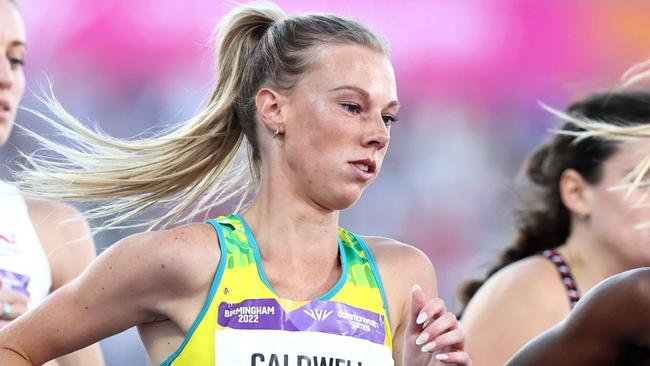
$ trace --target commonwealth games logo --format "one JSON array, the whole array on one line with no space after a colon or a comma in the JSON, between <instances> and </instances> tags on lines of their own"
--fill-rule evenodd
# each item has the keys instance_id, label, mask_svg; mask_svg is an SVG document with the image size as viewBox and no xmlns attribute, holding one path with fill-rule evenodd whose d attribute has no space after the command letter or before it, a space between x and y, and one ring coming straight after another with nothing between
<instances>
[{"instance_id":1,"label":"commonwealth games logo","mask_svg":"<svg viewBox=\"0 0 650 366\"><path fill-rule=\"evenodd\" d=\"M303 310L303 312L313 319L321 322L327 319L333 312L332 310L316 310L310 309L308 310Z\"/></svg>"}]
</instances>

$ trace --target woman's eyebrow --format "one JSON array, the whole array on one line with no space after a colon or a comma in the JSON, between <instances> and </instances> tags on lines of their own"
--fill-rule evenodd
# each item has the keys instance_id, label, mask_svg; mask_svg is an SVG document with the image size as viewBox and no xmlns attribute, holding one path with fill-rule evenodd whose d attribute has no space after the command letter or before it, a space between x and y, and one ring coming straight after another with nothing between
<instances>
[{"instance_id":1,"label":"woman's eyebrow","mask_svg":"<svg viewBox=\"0 0 650 366\"><path fill-rule=\"evenodd\" d=\"M361 95L365 98L368 99L370 98L370 94L365 90L359 87L349 85L345 85L343 86L338 87L328 90L330 91L351 90ZM387 107L398 107L400 106L400 102L398 100L394 100L389 103L388 103Z\"/></svg>"},{"instance_id":2,"label":"woman's eyebrow","mask_svg":"<svg viewBox=\"0 0 650 366\"><path fill-rule=\"evenodd\" d=\"M26 43L23 41L18 40L14 40L8 45L11 47L26 47Z\"/></svg>"}]
</instances>

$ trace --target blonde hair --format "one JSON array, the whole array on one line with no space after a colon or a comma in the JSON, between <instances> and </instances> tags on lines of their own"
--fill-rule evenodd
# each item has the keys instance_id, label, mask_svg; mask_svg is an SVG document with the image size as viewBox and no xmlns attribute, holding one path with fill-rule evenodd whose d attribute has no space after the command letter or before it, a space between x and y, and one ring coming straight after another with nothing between
<instances>
[{"instance_id":1,"label":"blonde hair","mask_svg":"<svg viewBox=\"0 0 650 366\"><path fill-rule=\"evenodd\" d=\"M229 13L215 30L217 71L216 87L205 107L195 116L177 127L154 136L130 141L111 137L87 127L70 115L50 93L43 99L56 118L50 118L40 113L32 111L52 124L72 145L49 141L40 135L28 131L44 148L40 154L24 155L26 162L16 174L18 186L27 196L38 199L103 202L102 206L86 212L89 217L110 217L102 228L117 227L154 206L163 206L166 212L160 217L129 226L145 226L150 229L174 222L190 210L188 221L200 213L207 213L208 209L239 197L238 211L255 190L259 180L261 159L257 138L255 95L263 85L289 89L311 64L310 54L315 47L333 43L348 43L361 45L387 54L385 43L365 26L357 22L332 15L311 14L288 17L274 4L241 5ZM247 151L248 159L239 154Z\"/></svg>"}]
</instances>

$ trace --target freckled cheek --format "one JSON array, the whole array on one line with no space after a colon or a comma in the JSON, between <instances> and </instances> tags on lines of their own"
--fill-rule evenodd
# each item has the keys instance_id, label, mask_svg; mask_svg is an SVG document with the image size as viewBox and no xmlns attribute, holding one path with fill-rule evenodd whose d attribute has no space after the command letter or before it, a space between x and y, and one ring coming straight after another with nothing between
<instances>
[{"instance_id":1,"label":"freckled cheek","mask_svg":"<svg viewBox=\"0 0 650 366\"><path fill-rule=\"evenodd\" d=\"M321 180L331 169L331 167L336 158L337 150L335 146L325 138L316 136L310 136L298 145L294 145L291 149L292 151L288 154L291 156L289 164L298 170L313 184L314 179Z\"/></svg>"},{"instance_id":2,"label":"freckled cheek","mask_svg":"<svg viewBox=\"0 0 650 366\"><path fill-rule=\"evenodd\" d=\"M324 123L318 130L314 129L312 134L310 134L308 144L313 151L319 156L328 156L331 154L336 154L346 150L344 150L347 144L349 149L350 140L349 133L343 128L335 122L330 122L328 123Z\"/></svg>"}]
</instances>

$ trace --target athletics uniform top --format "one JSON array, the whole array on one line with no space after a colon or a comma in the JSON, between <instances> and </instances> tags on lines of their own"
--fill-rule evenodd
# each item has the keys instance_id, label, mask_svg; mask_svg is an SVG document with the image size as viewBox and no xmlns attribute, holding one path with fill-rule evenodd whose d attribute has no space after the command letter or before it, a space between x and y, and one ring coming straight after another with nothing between
<instances>
[{"instance_id":1,"label":"athletics uniform top","mask_svg":"<svg viewBox=\"0 0 650 366\"><path fill-rule=\"evenodd\" d=\"M231 215L208 221L216 229L221 249L221 259L208 296L202 309L178 350L165 361L161 366L241 366L245 365L308 366L334 365L343 366L393 366L392 343L386 298L374 258L363 240L342 228L338 229L339 252L342 268L341 278L329 292L314 301L297 301L280 298L270 285L263 271L259 250L249 227L240 215Z\"/></svg>"},{"instance_id":2,"label":"athletics uniform top","mask_svg":"<svg viewBox=\"0 0 650 366\"><path fill-rule=\"evenodd\" d=\"M0 272L3 288L9 289L21 292L28 296L30 300L28 304L30 308L40 304L50 290L51 284L51 275L48 260L30 219L25 201L16 188L0 180Z\"/></svg>"},{"instance_id":3,"label":"athletics uniform top","mask_svg":"<svg viewBox=\"0 0 650 366\"><path fill-rule=\"evenodd\" d=\"M570 304L570 308L572 309L580 299L581 295L577 287L577 285L572 275L569 267L562 257L558 251L549 249L550 250L545 250L540 254L546 258L554 264L559 274L566 289Z\"/></svg>"}]
</instances>

